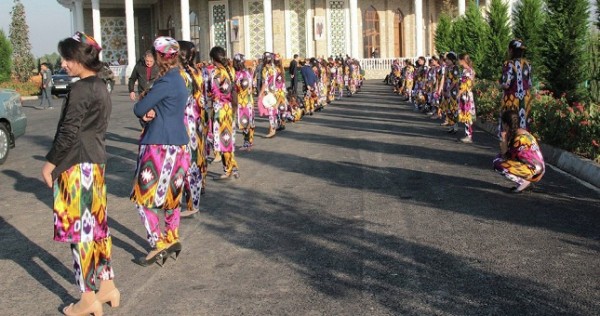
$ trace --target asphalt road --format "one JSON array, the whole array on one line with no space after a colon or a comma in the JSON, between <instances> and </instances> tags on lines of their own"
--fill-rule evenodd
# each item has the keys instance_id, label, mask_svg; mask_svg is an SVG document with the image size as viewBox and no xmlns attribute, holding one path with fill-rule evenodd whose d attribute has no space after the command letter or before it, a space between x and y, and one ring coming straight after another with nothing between
<instances>
[{"instance_id":1,"label":"asphalt road","mask_svg":"<svg viewBox=\"0 0 600 316\"><path fill-rule=\"evenodd\" d=\"M236 152L242 179L223 182L209 181L200 217L182 222L180 232L184 249L179 260L144 268L136 265L130 260L147 252L144 228L128 197L135 165L139 127L123 86L113 91L113 111L108 136L109 159L107 169L109 220L114 243L113 258L117 284L122 292L122 306L116 309L104 308L106 315L600 315L600 193L551 168L535 191L517 195L507 193L512 184L493 172L491 161L498 145L492 136L476 130L474 145L459 144L436 123L413 111L378 81L370 81L357 96L334 102L322 112L291 125L272 139L265 139L268 122L259 118L253 152ZM80 298L73 281L69 245L52 242L51 191L40 182L39 172L52 140L60 111L60 100L55 100L55 110L34 110L37 100L24 103L29 122L26 136L19 138L6 163L0 167L0 297L1 315L57 315L63 306ZM220 164L208 167L211 175L221 174Z\"/></svg>"}]
</instances>

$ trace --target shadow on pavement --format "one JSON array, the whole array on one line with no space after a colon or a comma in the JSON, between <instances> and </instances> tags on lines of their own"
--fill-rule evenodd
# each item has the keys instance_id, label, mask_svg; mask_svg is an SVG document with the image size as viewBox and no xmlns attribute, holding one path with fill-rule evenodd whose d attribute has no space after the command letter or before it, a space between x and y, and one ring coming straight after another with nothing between
<instances>
[{"instance_id":1,"label":"shadow on pavement","mask_svg":"<svg viewBox=\"0 0 600 316\"><path fill-rule=\"evenodd\" d=\"M10 224L0 215L0 240L2 240L0 248L0 259L13 261L29 274L32 278L36 280L50 292L55 294L62 300L66 302L72 302L77 301L60 283L56 282L50 274L46 270L51 269L70 283L74 283L74 279L72 271L68 269L56 258L44 249L40 247L25 236L17 229ZM30 300L36 296L23 295L23 298ZM43 268L35 259L37 258L47 266ZM67 243L64 247L65 252L70 251ZM20 293L12 293L17 296Z\"/></svg>"},{"instance_id":2,"label":"shadow on pavement","mask_svg":"<svg viewBox=\"0 0 600 316\"><path fill-rule=\"evenodd\" d=\"M204 215L210 220L202 226L233 244L259 252L268 259L277 262L285 262L304 278L305 282L325 295L338 298L359 297L367 292L394 315L440 314L469 315L580 314L594 310L597 304L524 278L496 274L489 271L485 264L474 258L457 255L388 234L371 231L365 221L355 220L328 215L306 201L296 199L287 192L274 192L268 196L257 192L238 188L227 191L230 198L211 203L210 212ZM264 204L268 204L274 212L264 211ZM425 304L431 311L418 310ZM239 231L239 226L248 228Z\"/></svg>"}]
</instances>

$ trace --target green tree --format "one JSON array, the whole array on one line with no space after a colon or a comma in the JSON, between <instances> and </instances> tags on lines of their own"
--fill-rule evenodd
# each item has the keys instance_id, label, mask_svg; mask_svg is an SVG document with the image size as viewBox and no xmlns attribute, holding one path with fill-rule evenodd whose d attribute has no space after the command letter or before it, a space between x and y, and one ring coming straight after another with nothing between
<instances>
[{"instance_id":1,"label":"green tree","mask_svg":"<svg viewBox=\"0 0 600 316\"><path fill-rule=\"evenodd\" d=\"M439 18L435 34L435 47L438 54L444 53L452 50L453 43L452 32L452 21L450 15L443 11Z\"/></svg>"},{"instance_id":2,"label":"green tree","mask_svg":"<svg viewBox=\"0 0 600 316\"><path fill-rule=\"evenodd\" d=\"M596 0L596 19L597 17L596 24L597 28L600 29L600 0Z\"/></svg>"},{"instance_id":3,"label":"green tree","mask_svg":"<svg viewBox=\"0 0 600 316\"><path fill-rule=\"evenodd\" d=\"M11 12L11 23L9 29L9 36L13 49L13 74L17 80L24 82L28 81L35 66L34 58L31 52L31 45L29 41L29 28L26 22L25 10L23 4L18 0L14 0L14 5Z\"/></svg>"},{"instance_id":4,"label":"green tree","mask_svg":"<svg viewBox=\"0 0 600 316\"><path fill-rule=\"evenodd\" d=\"M11 75L12 57L12 48L10 43L3 30L0 28L0 82L4 82L10 80Z\"/></svg>"},{"instance_id":5,"label":"green tree","mask_svg":"<svg viewBox=\"0 0 600 316\"><path fill-rule=\"evenodd\" d=\"M587 95L585 83L591 75L587 69L589 56L587 43L589 32L589 0L546 0L548 15L544 29L549 31L544 34L543 62L548 70L547 82L550 89L556 95L566 94L569 101L575 101L585 99Z\"/></svg>"},{"instance_id":6,"label":"green tree","mask_svg":"<svg viewBox=\"0 0 600 316\"><path fill-rule=\"evenodd\" d=\"M532 65L533 79L536 83L546 81L547 70L543 62L542 53L542 49L544 45L544 26L547 15L544 9L544 0L521 0L515 6L513 12L513 33L515 38L521 39L527 48L526 57ZM505 43L505 51L508 47L508 43Z\"/></svg>"},{"instance_id":7,"label":"green tree","mask_svg":"<svg viewBox=\"0 0 600 316\"><path fill-rule=\"evenodd\" d=\"M511 32L509 24L508 8L508 4L501 0L492 0L487 13L487 20L489 27L489 45L486 54L486 62L482 65L480 77L488 79L498 78L502 70L502 65L504 61L507 49L506 50L507 45L511 38Z\"/></svg>"},{"instance_id":8,"label":"green tree","mask_svg":"<svg viewBox=\"0 0 600 316\"><path fill-rule=\"evenodd\" d=\"M464 16L460 17L453 23L452 32L455 43L453 50L458 54L465 53L469 54L473 62L475 71L479 74L486 57L486 53L488 49L489 43L488 37L489 33L489 27L475 2L471 0L468 6Z\"/></svg>"}]
</instances>

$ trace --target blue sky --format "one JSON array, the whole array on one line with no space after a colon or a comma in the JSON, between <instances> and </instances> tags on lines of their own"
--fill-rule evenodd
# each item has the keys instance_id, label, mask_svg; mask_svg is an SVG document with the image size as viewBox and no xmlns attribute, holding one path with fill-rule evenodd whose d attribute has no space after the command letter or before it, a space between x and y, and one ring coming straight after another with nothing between
<instances>
[{"instance_id":1,"label":"blue sky","mask_svg":"<svg viewBox=\"0 0 600 316\"><path fill-rule=\"evenodd\" d=\"M32 52L36 58L56 51L56 48L59 41L67 37L71 36L71 24L70 11L66 8L62 6L55 0L20 0L25 7L26 19L29 26L29 37L32 48ZM14 0L0 0L0 28L4 30L6 36L8 36L11 19L10 13L14 4Z\"/></svg>"}]
</instances>

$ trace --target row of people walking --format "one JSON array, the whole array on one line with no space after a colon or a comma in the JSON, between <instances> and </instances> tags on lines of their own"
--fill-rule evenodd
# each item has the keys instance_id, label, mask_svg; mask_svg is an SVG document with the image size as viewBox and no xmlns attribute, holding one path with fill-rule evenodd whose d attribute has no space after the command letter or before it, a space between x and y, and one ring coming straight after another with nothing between
<instances>
[{"instance_id":1,"label":"row of people walking","mask_svg":"<svg viewBox=\"0 0 600 316\"><path fill-rule=\"evenodd\" d=\"M137 100L133 110L142 127L137 164L130 196L145 228L150 249L147 255L134 260L138 265L147 266L157 263L162 266L169 258L176 260L182 251L179 230L181 217L193 217L200 209L200 197L205 192L209 154L214 156L213 162L222 161L223 174L214 180L240 178L239 166L235 158L235 134L238 129L245 133L242 149L249 150L254 146L254 111L253 89L259 89L258 102L259 113L269 117L270 130L266 137L273 137L276 129L283 130L286 121L298 121L305 115L311 115L342 95L346 86L349 95L356 93L362 84L359 63L351 59L326 61L315 59L300 62L305 94L302 98L286 90L280 56L270 53L264 53L259 87L252 69L247 69L243 54L236 54L231 63L222 47L213 47L210 52L212 63L198 67L194 64L195 48L193 43L160 36L154 42L152 56L146 55L146 67L155 61L158 69L150 88L152 69L148 70L138 98L130 84L131 100ZM112 241L107 221L107 201L105 177L106 152L105 137L112 109L111 99L101 79L95 76L102 66L99 57L102 48L92 37L78 31L73 36L59 42L58 49L62 59L61 65L69 74L81 78L72 87L63 106L52 146L42 170L43 182L54 191L54 240L71 244L76 284L82 293L80 300L63 308L64 315L102 315L104 302L116 308L120 303L120 292L114 282L115 274L112 265ZM160 218L164 216L164 229L161 229ZM146 82L149 89L142 89Z\"/></svg>"},{"instance_id":2,"label":"row of people walking","mask_svg":"<svg viewBox=\"0 0 600 316\"><path fill-rule=\"evenodd\" d=\"M467 53L458 55L451 51L439 57L433 56L428 59L419 56L414 66L410 58L401 62L397 60L393 62L391 71L384 81L393 86L393 92L402 96L413 105L415 111L421 111L431 118L443 120L440 125L449 127L448 133L455 134L458 130L458 123L464 124L464 137L458 140L463 143L473 143L473 127L476 117L476 106L473 93L475 74L472 61ZM545 165L540 148L534 136L529 133L531 102L532 76L531 65L524 57L526 48L521 40L515 39L508 43L508 59L503 65L501 79L498 83L503 91L502 101L499 105L498 133L500 153L493 161L494 169L516 184L510 191L519 193L528 188L532 182L538 182L545 172Z\"/></svg>"}]
</instances>

